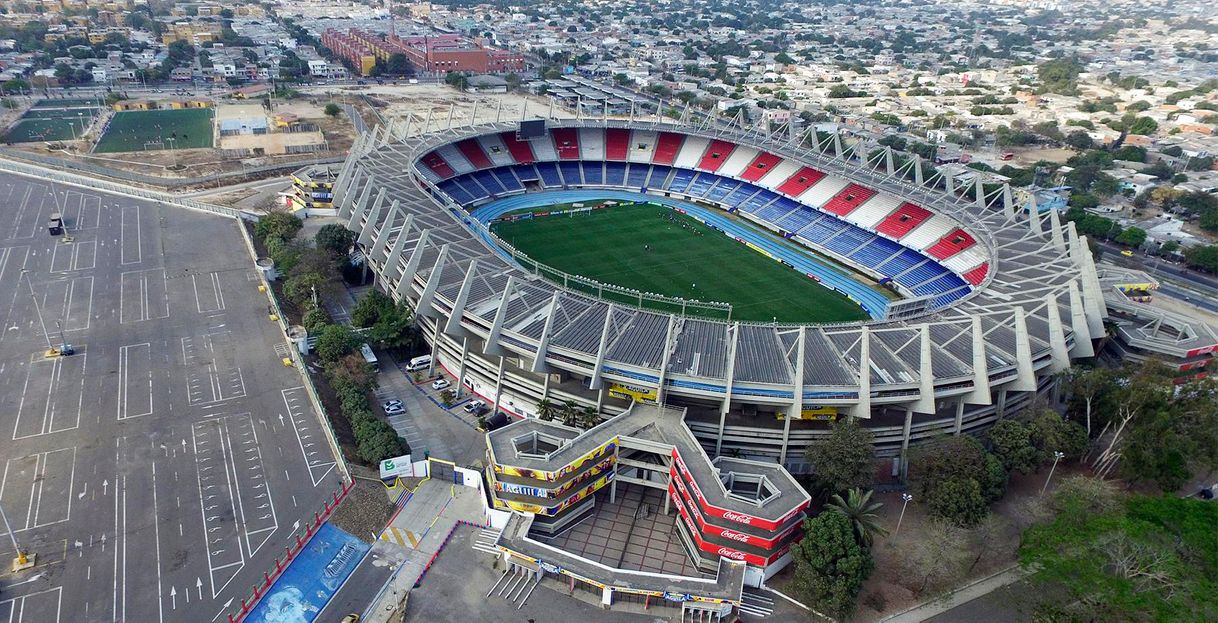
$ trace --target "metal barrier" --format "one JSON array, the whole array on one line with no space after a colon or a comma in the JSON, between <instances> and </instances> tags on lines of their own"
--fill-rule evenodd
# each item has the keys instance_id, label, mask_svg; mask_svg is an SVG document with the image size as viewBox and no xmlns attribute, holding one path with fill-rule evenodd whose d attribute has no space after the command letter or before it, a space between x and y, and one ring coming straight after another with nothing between
<instances>
[{"instance_id":1,"label":"metal barrier","mask_svg":"<svg viewBox=\"0 0 1218 623\"><path fill-rule=\"evenodd\" d=\"M155 191L106 181L15 161L0 155L0 171L37 178L41 180L122 195L190 209L208 212L231 218L257 220L257 215L221 206L210 204L160 191Z\"/></svg>"}]
</instances>

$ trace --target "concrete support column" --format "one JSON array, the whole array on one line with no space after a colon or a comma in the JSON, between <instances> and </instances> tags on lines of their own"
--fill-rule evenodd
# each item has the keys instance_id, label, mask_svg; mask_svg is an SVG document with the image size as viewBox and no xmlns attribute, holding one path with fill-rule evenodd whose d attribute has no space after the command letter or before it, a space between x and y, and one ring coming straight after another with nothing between
<instances>
[{"instance_id":1,"label":"concrete support column","mask_svg":"<svg viewBox=\"0 0 1218 623\"><path fill-rule=\"evenodd\" d=\"M433 320L434 324L432 339L432 343L431 360L428 369L428 376L430 377L435 375L435 369L438 363L438 354L439 348L438 344L440 333L440 321L438 318Z\"/></svg>"},{"instance_id":2,"label":"concrete support column","mask_svg":"<svg viewBox=\"0 0 1218 623\"><path fill-rule=\"evenodd\" d=\"M500 355L500 359L496 377L495 388L495 394L491 411L492 416L498 411L501 398L500 399L506 358Z\"/></svg>"},{"instance_id":3,"label":"concrete support column","mask_svg":"<svg viewBox=\"0 0 1218 623\"><path fill-rule=\"evenodd\" d=\"M716 438L715 456L721 456L726 416L731 406L731 395L734 379L736 351L739 333L739 322L727 328L729 335L729 345L727 363L727 372L725 380L725 394L721 405L719 425Z\"/></svg>"},{"instance_id":4,"label":"concrete support column","mask_svg":"<svg viewBox=\"0 0 1218 623\"><path fill-rule=\"evenodd\" d=\"M1007 389L1000 389L998 393L997 409L997 413L999 417L1004 417L1007 398Z\"/></svg>"},{"instance_id":5,"label":"concrete support column","mask_svg":"<svg viewBox=\"0 0 1218 623\"><path fill-rule=\"evenodd\" d=\"M599 413L602 411L607 390L605 387L601 387L598 391L596 405L597 412Z\"/></svg>"},{"instance_id":6,"label":"concrete support column","mask_svg":"<svg viewBox=\"0 0 1218 623\"><path fill-rule=\"evenodd\" d=\"M468 337L462 337L462 347L458 370L457 385L455 396L459 401L464 391L462 381L465 375L468 353Z\"/></svg>"},{"instance_id":7,"label":"concrete support column","mask_svg":"<svg viewBox=\"0 0 1218 623\"><path fill-rule=\"evenodd\" d=\"M609 609L612 603L612 593L613 589L607 586L602 589L602 600L601 604L604 609Z\"/></svg>"},{"instance_id":8,"label":"concrete support column","mask_svg":"<svg viewBox=\"0 0 1218 623\"><path fill-rule=\"evenodd\" d=\"M905 418L903 426L902 441L901 449L903 460L904 460L910 443L912 422L913 414L914 413L912 409L907 408L905 412Z\"/></svg>"},{"instance_id":9,"label":"concrete support column","mask_svg":"<svg viewBox=\"0 0 1218 623\"><path fill-rule=\"evenodd\" d=\"M962 430L962 422L965 405L964 400L959 400L956 405L956 409L954 425L954 434L957 435L961 434Z\"/></svg>"}]
</instances>

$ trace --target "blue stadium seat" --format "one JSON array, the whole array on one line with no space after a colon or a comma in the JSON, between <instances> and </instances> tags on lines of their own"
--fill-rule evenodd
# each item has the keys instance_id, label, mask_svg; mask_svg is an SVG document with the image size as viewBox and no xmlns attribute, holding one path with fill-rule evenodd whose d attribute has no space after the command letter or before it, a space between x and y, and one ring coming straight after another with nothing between
<instances>
[{"instance_id":1,"label":"blue stadium seat","mask_svg":"<svg viewBox=\"0 0 1218 623\"><path fill-rule=\"evenodd\" d=\"M846 225L835 219L827 218L821 218L798 232L798 236L814 244L819 245L826 239L840 231Z\"/></svg>"},{"instance_id":2,"label":"blue stadium seat","mask_svg":"<svg viewBox=\"0 0 1218 623\"><path fill-rule=\"evenodd\" d=\"M488 197L490 193L467 174L453 179L456 184L465 190L474 201Z\"/></svg>"},{"instance_id":3,"label":"blue stadium seat","mask_svg":"<svg viewBox=\"0 0 1218 623\"><path fill-rule=\"evenodd\" d=\"M789 232L796 232L810 224L820 216L818 212L808 209L801 209L793 212L782 218L775 224L782 229Z\"/></svg>"},{"instance_id":4,"label":"blue stadium seat","mask_svg":"<svg viewBox=\"0 0 1218 623\"><path fill-rule=\"evenodd\" d=\"M629 165L626 186L630 188L641 188L646 184L649 172L649 165L642 163L633 163Z\"/></svg>"},{"instance_id":5,"label":"blue stadium seat","mask_svg":"<svg viewBox=\"0 0 1218 623\"><path fill-rule=\"evenodd\" d=\"M604 184L611 186L623 186L626 173L626 164L619 162L607 162L605 166L605 175Z\"/></svg>"},{"instance_id":6,"label":"blue stadium seat","mask_svg":"<svg viewBox=\"0 0 1218 623\"><path fill-rule=\"evenodd\" d=\"M676 170L671 183L668 189L673 192L685 192L694 177L695 173L691 171L683 169Z\"/></svg>"},{"instance_id":7,"label":"blue stadium seat","mask_svg":"<svg viewBox=\"0 0 1218 623\"><path fill-rule=\"evenodd\" d=\"M780 199L779 195L768 190L765 190L753 196L744 203L740 205L740 209L745 212L754 213L771 203Z\"/></svg>"},{"instance_id":8,"label":"blue stadium seat","mask_svg":"<svg viewBox=\"0 0 1218 623\"><path fill-rule=\"evenodd\" d=\"M733 191L726 196L721 202L731 207L740 207L751 197L761 191L757 187L747 184L742 183Z\"/></svg>"},{"instance_id":9,"label":"blue stadium seat","mask_svg":"<svg viewBox=\"0 0 1218 623\"><path fill-rule=\"evenodd\" d=\"M688 195L700 197L706 193L718 178L718 176L706 173L699 173L685 192Z\"/></svg>"},{"instance_id":10,"label":"blue stadium seat","mask_svg":"<svg viewBox=\"0 0 1218 623\"><path fill-rule=\"evenodd\" d=\"M893 278L899 283L908 287L912 288L917 285L941 276L947 273L946 269L934 262L929 260L924 263L910 270L907 273Z\"/></svg>"},{"instance_id":11,"label":"blue stadium seat","mask_svg":"<svg viewBox=\"0 0 1218 623\"><path fill-rule=\"evenodd\" d=\"M440 183L439 188L450 196L456 201L461 204L472 203L473 197L460 186L453 179L449 179Z\"/></svg>"},{"instance_id":12,"label":"blue stadium seat","mask_svg":"<svg viewBox=\"0 0 1218 623\"><path fill-rule=\"evenodd\" d=\"M917 252L905 247L900 253L881 265L877 266L877 270L883 274L890 277L898 274L922 262L925 258Z\"/></svg>"},{"instance_id":13,"label":"blue stadium seat","mask_svg":"<svg viewBox=\"0 0 1218 623\"><path fill-rule=\"evenodd\" d=\"M800 204L786 197L780 197L778 200L755 213L759 219L767 222L774 223L790 212L802 207Z\"/></svg>"},{"instance_id":14,"label":"blue stadium seat","mask_svg":"<svg viewBox=\"0 0 1218 623\"><path fill-rule=\"evenodd\" d=\"M740 186L740 182L726 178L720 178L720 182L705 195L706 199L716 202L721 202L730 193Z\"/></svg>"},{"instance_id":15,"label":"blue stadium seat","mask_svg":"<svg viewBox=\"0 0 1218 623\"><path fill-rule=\"evenodd\" d=\"M603 163L599 162L582 162L584 184L595 184L600 185L603 181Z\"/></svg>"},{"instance_id":16,"label":"blue stadium seat","mask_svg":"<svg viewBox=\"0 0 1218 623\"><path fill-rule=\"evenodd\" d=\"M512 172L512 167L509 166L505 167L501 167L491 170L493 174L506 190L510 192L515 191L523 190L523 187L519 181Z\"/></svg>"},{"instance_id":17,"label":"blue stadium seat","mask_svg":"<svg viewBox=\"0 0 1218 623\"><path fill-rule=\"evenodd\" d=\"M507 192L503 186L490 171L482 170L471 174L474 180L475 180L492 195L498 195Z\"/></svg>"},{"instance_id":18,"label":"blue stadium seat","mask_svg":"<svg viewBox=\"0 0 1218 623\"><path fill-rule=\"evenodd\" d=\"M549 187L561 187L563 184L562 179L559 175L556 164L552 162L540 162L535 164L537 170L540 175L544 186Z\"/></svg>"},{"instance_id":19,"label":"blue stadium seat","mask_svg":"<svg viewBox=\"0 0 1218 623\"><path fill-rule=\"evenodd\" d=\"M580 166L580 162L559 162L559 169L565 184L569 186L576 186L582 184Z\"/></svg>"},{"instance_id":20,"label":"blue stadium seat","mask_svg":"<svg viewBox=\"0 0 1218 623\"><path fill-rule=\"evenodd\" d=\"M915 294L919 296L942 294L964 285L963 279L953 273L948 273L937 279L912 289Z\"/></svg>"},{"instance_id":21,"label":"blue stadium seat","mask_svg":"<svg viewBox=\"0 0 1218 623\"><path fill-rule=\"evenodd\" d=\"M516 175L522 182L537 181L541 179L535 167L531 164L524 165L517 165L513 168Z\"/></svg>"},{"instance_id":22,"label":"blue stadium seat","mask_svg":"<svg viewBox=\"0 0 1218 623\"><path fill-rule=\"evenodd\" d=\"M846 257L869 240L874 235L855 227L849 226L840 234L826 241L825 246L828 249Z\"/></svg>"},{"instance_id":23,"label":"blue stadium seat","mask_svg":"<svg viewBox=\"0 0 1218 623\"><path fill-rule=\"evenodd\" d=\"M664 186L666 179L673 168L663 165L651 165L651 173L645 184L646 188L658 188Z\"/></svg>"}]
</instances>

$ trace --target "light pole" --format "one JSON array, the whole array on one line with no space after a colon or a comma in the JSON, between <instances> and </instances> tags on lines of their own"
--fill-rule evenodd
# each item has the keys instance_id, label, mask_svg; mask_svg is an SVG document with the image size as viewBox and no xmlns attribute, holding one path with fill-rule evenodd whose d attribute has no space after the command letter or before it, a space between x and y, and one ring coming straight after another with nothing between
<instances>
[{"instance_id":1,"label":"light pole","mask_svg":"<svg viewBox=\"0 0 1218 623\"><path fill-rule=\"evenodd\" d=\"M902 493L902 497L903 503L901 512L899 516L898 523L893 533L894 538L899 532L908 503L914 498L910 493Z\"/></svg>"},{"instance_id":2,"label":"light pole","mask_svg":"<svg viewBox=\"0 0 1218 623\"><path fill-rule=\"evenodd\" d=\"M58 352L52 344L43 319L37 298L28 275L28 270L23 270L21 274L25 280L33 303L37 318L38 318L45 340L46 339L48 355Z\"/></svg>"},{"instance_id":3,"label":"light pole","mask_svg":"<svg viewBox=\"0 0 1218 623\"><path fill-rule=\"evenodd\" d=\"M174 151L174 147L175 137L170 137L165 140L169 143L173 165L172 163L171 169L176 171L178 169L178 165L176 159L176 152Z\"/></svg>"},{"instance_id":4,"label":"light pole","mask_svg":"<svg viewBox=\"0 0 1218 623\"><path fill-rule=\"evenodd\" d=\"M12 562L12 570L15 572L30 568L34 565L34 558L22 550L18 544L6 514L0 505L0 516L3 520L4 526L10 537L15 551L15 556Z\"/></svg>"},{"instance_id":5,"label":"light pole","mask_svg":"<svg viewBox=\"0 0 1218 623\"><path fill-rule=\"evenodd\" d=\"M1065 454L1059 451L1054 451L1054 460L1047 478L1043 487L1042 488L1042 494L1045 492L1054 472L1056 465L1060 459L1064 458Z\"/></svg>"}]
</instances>

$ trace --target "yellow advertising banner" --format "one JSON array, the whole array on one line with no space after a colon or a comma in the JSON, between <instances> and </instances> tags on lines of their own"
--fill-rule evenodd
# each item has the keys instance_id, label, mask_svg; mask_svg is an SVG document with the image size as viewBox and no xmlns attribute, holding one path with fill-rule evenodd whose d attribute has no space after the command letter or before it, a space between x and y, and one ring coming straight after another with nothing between
<instances>
[{"instance_id":1,"label":"yellow advertising banner","mask_svg":"<svg viewBox=\"0 0 1218 623\"><path fill-rule=\"evenodd\" d=\"M656 403L658 398L657 391L653 389L616 383L611 383L608 390L609 394L614 397L633 400L632 401L652 404Z\"/></svg>"},{"instance_id":2,"label":"yellow advertising banner","mask_svg":"<svg viewBox=\"0 0 1218 623\"><path fill-rule=\"evenodd\" d=\"M801 416L797 419L806 420L815 420L832 421L836 420L838 413L837 407L829 406L813 406L801 409ZM785 420L786 414L781 412L776 414L778 420Z\"/></svg>"}]
</instances>

